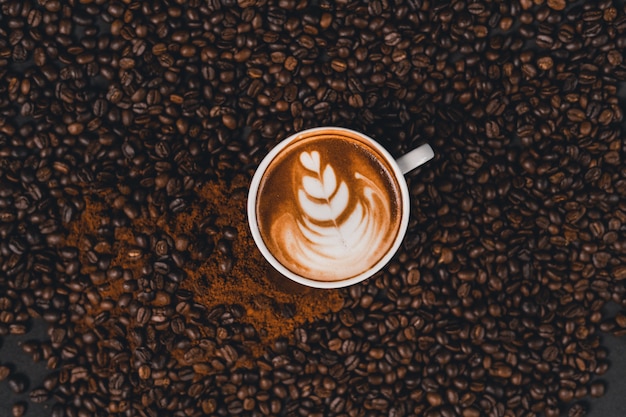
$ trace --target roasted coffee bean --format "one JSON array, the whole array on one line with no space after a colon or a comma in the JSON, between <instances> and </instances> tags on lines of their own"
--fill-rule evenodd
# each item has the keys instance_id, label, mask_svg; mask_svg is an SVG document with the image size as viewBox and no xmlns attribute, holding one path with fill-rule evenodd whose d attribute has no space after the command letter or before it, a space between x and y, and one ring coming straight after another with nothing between
<instances>
[{"instance_id":1,"label":"roasted coffee bean","mask_svg":"<svg viewBox=\"0 0 626 417\"><path fill-rule=\"evenodd\" d=\"M231 241L236 239L238 234L237 229L233 227L226 227L225 229L224 227L223 234L224 238Z\"/></svg>"},{"instance_id":2,"label":"roasted coffee bean","mask_svg":"<svg viewBox=\"0 0 626 417\"><path fill-rule=\"evenodd\" d=\"M30 400L35 403L41 403L47 401L50 397L50 396L47 390L43 388L36 388L29 393Z\"/></svg>"},{"instance_id":3,"label":"roasted coffee bean","mask_svg":"<svg viewBox=\"0 0 626 417\"><path fill-rule=\"evenodd\" d=\"M28 380L25 375L19 374L14 374L9 376L8 381L8 385L12 392L19 394L25 391L28 387Z\"/></svg>"},{"instance_id":4,"label":"roasted coffee bean","mask_svg":"<svg viewBox=\"0 0 626 417\"><path fill-rule=\"evenodd\" d=\"M605 384L602 382L598 381L593 383L592 383L589 390L591 396L594 397L602 397L605 393Z\"/></svg>"},{"instance_id":5,"label":"roasted coffee bean","mask_svg":"<svg viewBox=\"0 0 626 417\"><path fill-rule=\"evenodd\" d=\"M11 409L12 415L14 417L22 417L25 413L27 409L27 405L25 402L22 401L14 403Z\"/></svg>"},{"instance_id":6,"label":"roasted coffee bean","mask_svg":"<svg viewBox=\"0 0 626 417\"><path fill-rule=\"evenodd\" d=\"M0 381L7 379L11 374L11 368L5 365L0 365Z\"/></svg>"},{"instance_id":7,"label":"roasted coffee bean","mask_svg":"<svg viewBox=\"0 0 626 417\"><path fill-rule=\"evenodd\" d=\"M586 409L582 404L578 403L576 404L575 404L569 409L568 413L568 417L583 417L587 414L587 410Z\"/></svg>"}]
</instances>

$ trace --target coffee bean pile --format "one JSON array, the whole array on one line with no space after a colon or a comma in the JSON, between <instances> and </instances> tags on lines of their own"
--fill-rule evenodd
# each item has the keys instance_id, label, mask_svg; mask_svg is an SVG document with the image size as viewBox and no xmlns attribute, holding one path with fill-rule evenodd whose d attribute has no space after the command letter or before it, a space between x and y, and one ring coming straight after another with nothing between
<instances>
[{"instance_id":1,"label":"coffee bean pile","mask_svg":"<svg viewBox=\"0 0 626 417\"><path fill-rule=\"evenodd\" d=\"M608 370L607 349L600 344L601 331L626 335L626 176L623 105L617 97L626 79L626 11L622 2L607 0L430 0L232 0L120 1L0 0L0 336L26 333L34 317L49 322L49 340L21 345L34 360L45 360L51 370L41 385L27 388L27 381L0 361L0 376L16 394L28 389L33 403L51 401L52 416L379 416L585 416L584 398L602 396L606 385L595 378ZM209 308L183 287L186 263L219 254L221 279L229 280L238 260L223 261L242 236L208 218L200 233L182 238L134 230L137 247L151 261L131 270L114 264L109 249L119 229L132 227L141 218L173 218L195 203L198 186L239 176L250 177L262 157L280 140L301 129L326 125L349 127L376 138L396 157L426 141L435 149L436 159L407 176L412 198L410 229L398 254L378 276L342 291L343 308L297 328L290 337L274 339L259 356L248 347L259 340L259 330L246 322L246 310L236 303ZM94 192L113 202L78 243L68 244L67 237L84 215ZM602 310L613 302L623 311L610 318ZM111 298L110 285L123 280L123 293ZM26 404L13 404L13 415L23 414Z\"/></svg>"}]
</instances>

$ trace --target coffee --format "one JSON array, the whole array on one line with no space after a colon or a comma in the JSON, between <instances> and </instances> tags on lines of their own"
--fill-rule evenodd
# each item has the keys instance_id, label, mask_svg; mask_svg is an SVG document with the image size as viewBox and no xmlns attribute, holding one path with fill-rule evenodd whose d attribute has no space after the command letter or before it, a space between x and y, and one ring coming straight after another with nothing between
<instances>
[{"instance_id":1,"label":"coffee","mask_svg":"<svg viewBox=\"0 0 626 417\"><path fill-rule=\"evenodd\" d=\"M359 137L342 130L327 129L303 134L274 158L266 169L257 194L256 213L260 234L267 248L282 265L293 273L317 281L342 281L356 276L375 266L392 248L399 232L402 215L401 191L391 166L380 152Z\"/></svg>"}]
</instances>

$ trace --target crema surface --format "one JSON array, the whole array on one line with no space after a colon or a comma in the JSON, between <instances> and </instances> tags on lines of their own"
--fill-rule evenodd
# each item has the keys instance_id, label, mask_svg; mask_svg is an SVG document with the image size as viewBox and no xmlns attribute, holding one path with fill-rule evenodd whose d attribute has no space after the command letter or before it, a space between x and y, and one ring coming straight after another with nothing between
<instances>
[{"instance_id":1,"label":"crema surface","mask_svg":"<svg viewBox=\"0 0 626 417\"><path fill-rule=\"evenodd\" d=\"M356 139L334 134L318 133L314 136L296 141L275 158L269 166L261 183L257 200L257 216L261 235L266 245L279 262L294 273L310 279L322 281L337 281L347 279L366 271L377 263L390 249L397 235L401 217L400 190L390 167L372 148Z\"/></svg>"}]
</instances>

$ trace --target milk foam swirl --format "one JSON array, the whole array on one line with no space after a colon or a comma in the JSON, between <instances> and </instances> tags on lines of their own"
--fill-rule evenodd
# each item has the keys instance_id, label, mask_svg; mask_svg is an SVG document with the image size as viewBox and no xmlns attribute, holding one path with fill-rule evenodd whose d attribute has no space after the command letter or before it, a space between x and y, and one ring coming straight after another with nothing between
<instances>
[{"instance_id":1,"label":"milk foam swirl","mask_svg":"<svg viewBox=\"0 0 626 417\"><path fill-rule=\"evenodd\" d=\"M329 163L323 164L318 151L300 152L295 181L298 212L277 218L272 226L272 235L284 243L285 250L282 254L304 270L314 271L320 280L335 280L356 275L364 271L371 265L372 259L378 259L381 251L388 249L381 244L390 228L390 204L384 191L373 181L355 170L352 178L338 178L336 169Z\"/></svg>"}]
</instances>

